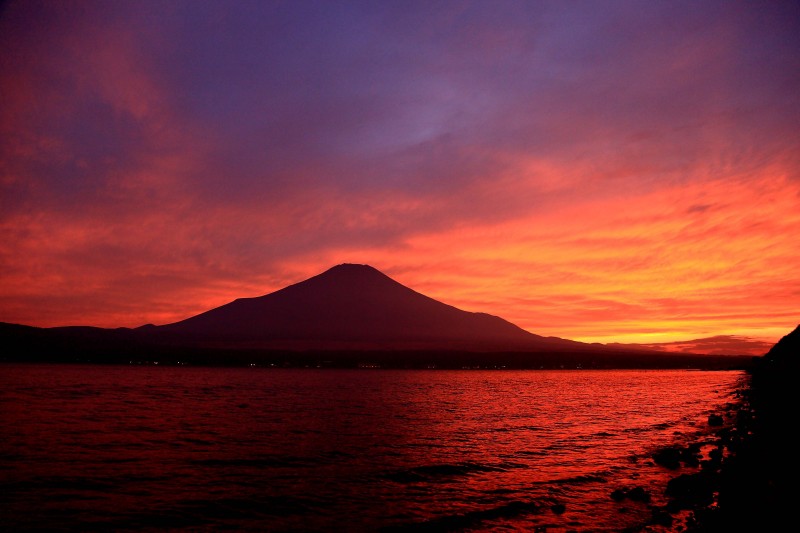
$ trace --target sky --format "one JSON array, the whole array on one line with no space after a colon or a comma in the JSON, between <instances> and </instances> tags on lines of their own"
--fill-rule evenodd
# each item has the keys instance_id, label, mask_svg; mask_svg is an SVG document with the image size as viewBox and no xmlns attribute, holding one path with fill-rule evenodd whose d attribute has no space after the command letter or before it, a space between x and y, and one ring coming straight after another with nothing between
<instances>
[{"instance_id":1,"label":"sky","mask_svg":"<svg viewBox=\"0 0 800 533\"><path fill-rule=\"evenodd\" d=\"M345 262L370 264L409 287L459 308L496 314L534 333L594 342L667 343L707 337L774 342L800 321L800 3L787 2L689 1L383 1L379 2L219 1L56 2L11 0L0 7L0 321L47 327L78 324L111 327L171 323L239 298L266 294Z\"/></svg>"}]
</instances>

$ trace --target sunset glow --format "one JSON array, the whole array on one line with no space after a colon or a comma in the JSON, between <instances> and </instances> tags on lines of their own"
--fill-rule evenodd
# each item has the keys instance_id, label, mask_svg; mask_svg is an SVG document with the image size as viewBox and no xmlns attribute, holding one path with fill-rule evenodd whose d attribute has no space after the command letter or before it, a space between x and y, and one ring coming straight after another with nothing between
<instances>
[{"instance_id":1,"label":"sunset glow","mask_svg":"<svg viewBox=\"0 0 800 533\"><path fill-rule=\"evenodd\" d=\"M667 343L722 335L772 343L800 323L800 6L795 2L609 3L467 2L228 3L222 2L38 3L11 1L0 14L0 321L40 326L85 325L112 327L174 322L241 297L266 294L345 262L369 264L417 291L459 308L496 314L532 332L589 342Z\"/></svg>"}]
</instances>

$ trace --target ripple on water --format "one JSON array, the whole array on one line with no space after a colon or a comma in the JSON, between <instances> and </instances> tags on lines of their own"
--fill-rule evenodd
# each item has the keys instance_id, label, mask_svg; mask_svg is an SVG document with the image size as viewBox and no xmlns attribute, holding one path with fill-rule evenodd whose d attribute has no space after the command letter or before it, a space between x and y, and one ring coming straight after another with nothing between
<instances>
[{"instance_id":1,"label":"ripple on water","mask_svg":"<svg viewBox=\"0 0 800 533\"><path fill-rule=\"evenodd\" d=\"M334 529L403 531L491 528L531 530L541 526L602 531L633 525L649 516L647 506L626 502L625 511L608 496L612 487L635 483L656 494L668 475L645 459L656 448L704 430L709 409L730 403L742 373L667 371L501 371L495 372L315 371L250 369L5 365L0 373L0 497L5 527L11 530L239 529L324 531Z\"/></svg>"}]
</instances>

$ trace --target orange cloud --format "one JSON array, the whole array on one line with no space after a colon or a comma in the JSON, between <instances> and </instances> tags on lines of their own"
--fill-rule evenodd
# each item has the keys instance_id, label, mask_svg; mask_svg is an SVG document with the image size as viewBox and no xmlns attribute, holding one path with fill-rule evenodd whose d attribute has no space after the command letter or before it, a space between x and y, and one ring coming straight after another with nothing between
<instances>
[{"instance_id":1,"label":"orange cloud","mask_svg":"<svg viewBox=\"0 0 800 533\"><path fill-rule=\"evenodd\" d=\"M419 272L407 271L402 274L411 286L467 309L490 310L540 334L566 336L588 341L617 341L634 342L680 340L716 334L743 334L776 339L799 320L800 284L795 272L800 256L793 237L800 231L799 186L778 170L769 168L762 176L745 179L719 179L660 189L646 194L623 194L610 199L586 200L494 226L411 238L405 257L417 256L423 267Z\"/></svg>"},{"instance_id":2,"label":"orange cloud","mask_svg":"<svg viewBox=\"0 0 800 533\"><path fill-rule=\"evenodd\" d=\"M798 210L797 101L793 73L798 71L796 21L786 6L724 8L712 3L688 11L667 5L632 11L621 5L598 11L561 3L544 10L524 5L468 10L456 25L445 6L424 11L325 5L326 16L308 17L307 7L129 4L88 4L84 10L12 1L0 19L0 86L4 101L0 113L0 320L39 325L87 324L112 327L176 321L239 297L265 294L342 262L369 263L415 289L465 309L496 313L536 333L600 341L662 342L720 335L742 335L776 340L798 322Z\"/></svg>"}]
</instances>

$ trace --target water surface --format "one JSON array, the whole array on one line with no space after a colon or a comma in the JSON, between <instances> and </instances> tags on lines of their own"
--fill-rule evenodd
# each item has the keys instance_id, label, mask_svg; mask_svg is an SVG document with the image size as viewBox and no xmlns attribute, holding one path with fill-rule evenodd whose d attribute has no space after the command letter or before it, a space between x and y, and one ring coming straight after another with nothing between
<instances>
[{"instance_id":1,"label":"water surface","mask_svg":"<svg viewBox=\"0 0 800 533\"><path fill-rule=\"evenodd\" d=\"M555 530L615 531L644 521L651 514L645 503L615 502L608 496L615 487L639 485L652 490L656 502L670 474L647 460L653 449L707 431L706 417L728 401L745 376L740 372L668 371L462 371L225 369L216 368L54 365L4 365L0 367L0 514L4 528L15 530L237 529L282 531L462 529ZM564 504L564 514L553 513L553 504Z\"/></svg>"}]
</instances>

